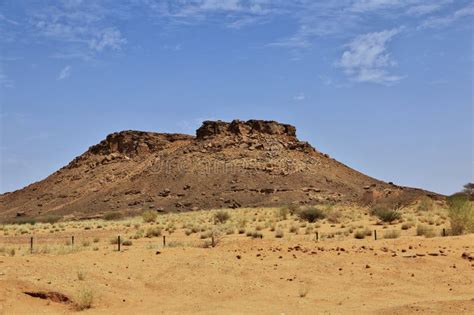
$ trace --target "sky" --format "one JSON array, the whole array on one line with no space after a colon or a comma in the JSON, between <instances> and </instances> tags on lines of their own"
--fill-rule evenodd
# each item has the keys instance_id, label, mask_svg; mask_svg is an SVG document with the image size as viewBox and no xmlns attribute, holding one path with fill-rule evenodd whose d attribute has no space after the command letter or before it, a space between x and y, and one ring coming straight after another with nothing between
<instances>
[{"instance_id":1,"label":"sky","mask_svg":"<svg viewBox=\"0 0 474 315\"><path fill-rule=\"evenodd\" d=\"M0 0L0 192L13 191L46 177L113 132L129 129L162 132L175 132L193 134L203 120L262 119L275 120L296 125L298 137L347 165L371 176L398 184L422 188L446 194L459 191L465 183L474 181L473 104L473 30L474 3L462 0L189 0L56 0Z\"/></svg>"}]
</instances>

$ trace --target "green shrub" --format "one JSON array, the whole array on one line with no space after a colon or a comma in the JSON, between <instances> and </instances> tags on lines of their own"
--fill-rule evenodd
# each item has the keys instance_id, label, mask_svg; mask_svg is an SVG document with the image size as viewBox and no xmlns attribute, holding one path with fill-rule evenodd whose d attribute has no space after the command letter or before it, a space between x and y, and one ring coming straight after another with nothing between
<instances>
[{"instance_id":1,"label":"green shrub","mask_svg":"<svg viewBox=\"0 0 474 315\"><path fill-rule=\"evenodd\" d=\"M434 203L432 199L431 198L427 196L423 196L420 200L418 204L418 210L421 211L432 211L434 206Z\"/></svg>"},{"instance_id":2,"label":"green shrub","mask_svg":"<svg viewBox=\"0 0 474 315\"><path fill-rule=\"evenodd\" d=\"M467 195L457 194L452 196L448 197L447 202L449 207L448 210L448 214L450 222L451 227L451 231L453 235L460 235L466 232L474 232L474 209L469 200L469 198Z\"/></svg>"},{"instance_id":3,"label":"green shrub","mask_svg":"<svg viewBox=\"0 0 474 315\"><path fill-rule=\"evenodd\" d=\"M372 235L372 231L370 229L366 228L364 229L358 230L354 233L354 237L357 239L363 239L367 236L371 236Z\"/></svg>"},{"instance_id":4,"label":"green shrub","mask_svg":"<svg viewBox=\"0 0 474 315\"><path fill-rule=\"evenodd\" d=\"M15 218L10 221L6 222L8 224L20 224L18 225L27 224L34 225L36 224L36 220L35 218L25 217L17 217L19 218Z\"/></svg>"},{"instance_id":5,"label":"green shrub","mask_svg":"<svg viewBox=\"0 0 474 315\"><path fill-rule=\"evenodd\" d=\"M61 219L62 219L62 216L58 215L48 215L38 218L38 222L44 223L48 223L53 224L57 222Z\"/></svg>"},{"instance_id":6,"label":"green shrub","mask_svg":"<svg viewBox=\"0 0 474 315\"><path fill-rule=\"evenodd\" d=\"M157 218L157 212L152 210L148 210L144 212L143 211L142 217L143 221L147 223L155 222Z\"/></svg>"},{"instance_id":7,"label":"green shrub","mask_svg":"<svg viewBox=\"0 0 474 315\"><path fill-rule=\"evenodd\" d=\"M91 289L90 289L85 288L80 290L76 298L76 309L80 311L82 310L89 309L91 308L93 303L94 297L94 295Z\"/></svg>"},{"instance_id":8,"label":"green shrub","mask_svg":"<svg viewBox=\"0 0 474 315\"><path fill-rule=\"evenodd\" d=\"M151 227L147 229L145 235L148 239L149 238L161 236L162 232L162 230L160 228L156 227Z\"/></svg>"},{"instance_id":9,"label":"green shrub","mask_svg":"<svg viewBox=\"0 0 474 315\"><path fill-rule=\"evenodd\" d=\"M113 220L117 220L122 218L122 214L119 212L115 211L112 211L108 212L103 215L103 219L106 220L110 221Z\"/></svg>"},{"instance_id":10,"label":"green shrub","mask_svg":"<svg viewBox=\"0 0 474 315\"><path fill-rule=\"evenodd\" d=\"M303 209L297 212L300 219L308 222L312 223L318 220L326 218L325 217L325 215L323 211L315 207L311 207L309 208Z\"/></svg>"},{"instance_id":11,"label":"green shrub","mask_svg":"<svg viewBox=\"0 0 474 315\"><path fill-rule=\"evenodd\" d=\"M436 236L436 232L434 230L431 226L419 224L417 227L416 232L417 236L424 236L429 238L434 237Z\"/></svg>"},{"instance_id":12,"label":"green shrub","mask_svg":"<svg viewBox=\"0 0 474 315\"><path fill-rule=\"evenodd\" d=\"M216 223L220 224L224 223L228 220L230 219L230 214L225 211L217 211L214 215L214 223Z\"/></svg>"},{"instance_id":13,"label":"green shrub","mask_svg":"<svg viewBox=\"0 0 474 315\"><path fill-rule=\"evenodd\" d=\"M389 223L393 222L393 221L401 219L401 215L398 211L385 208L376 208L372 209L372 214L378 217L381 221Z\"/></svg>"}]
</instances>

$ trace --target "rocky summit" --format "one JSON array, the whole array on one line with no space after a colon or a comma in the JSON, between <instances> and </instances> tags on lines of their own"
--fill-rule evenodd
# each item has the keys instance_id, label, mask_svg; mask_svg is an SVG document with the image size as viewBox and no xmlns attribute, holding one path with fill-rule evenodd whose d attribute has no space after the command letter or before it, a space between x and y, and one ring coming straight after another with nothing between
<instances>
[{"instance_id":1,"label":"rocky summit","mask_svg":"<svg viewBox=\"0 0 474 315\"><path fill-rule=\"evenodd\" d=\"M132 214L151 209L161 212L178 211L191 211L200 209L269 206L279 206L293 203L304 204L314 204L332 202L368 202L393 198L407 202L430 192L399 186L374 179L348 167L313 148L309 143L298 140L294 126L273 121L254 120L244 121L235 120L231 122L215 121L205 121L197 131L195 137L189 135L134 131L124 131L108 135L105 140L91 147L83 154L45 179L17 191L0 195L0 218L4 220L19 217L40 217L54 214L73 218L99 217L110 211L118 211Z\"/></svg>"}]
</instances>

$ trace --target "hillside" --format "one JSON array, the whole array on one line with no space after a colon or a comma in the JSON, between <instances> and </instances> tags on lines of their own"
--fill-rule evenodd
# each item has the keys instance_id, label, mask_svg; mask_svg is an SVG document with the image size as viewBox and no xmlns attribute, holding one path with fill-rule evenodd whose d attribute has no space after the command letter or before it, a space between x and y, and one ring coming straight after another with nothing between
<instances>
[{"instance_id":1,"label":"hillside","mask_svg":"<svg viewBox=\"0 0 474 315\"><path fill-rule=\"evenodd\" d=\"M51 214L74 217L96 217L110 211L138 213L146 209L155 209L160 212L177 211L187 211L212 208L229 208L261 206L275 206L293 203L310 204L325 202L365 202L377 199L391 199L409 202L423 194L435 195L425 191L403 187L377 180L354 170L318 151L309 144L298 140L295 127L271 121L252 120L246 121L235 120L229 123L220 121L205 121L197 131L196 136L135 131L124 131L111 134L71 162L45 179L13 192L0 195L0 219L8 219L19 217L39 217Z\"/></svg>"}]
</instances>

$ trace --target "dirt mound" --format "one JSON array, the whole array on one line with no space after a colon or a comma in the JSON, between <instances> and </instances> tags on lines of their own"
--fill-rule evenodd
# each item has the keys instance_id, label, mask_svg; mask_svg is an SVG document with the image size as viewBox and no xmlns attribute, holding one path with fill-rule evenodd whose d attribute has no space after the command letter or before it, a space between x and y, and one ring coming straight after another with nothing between
<instances>
[{"instance_id":1,"label":"dirt mound","mask_svg":"<svg viewBox=\"0 0 474 315\"><path fill-rule=\"evenodd\" d=\"M324 202L369 202L382 199L397 199L408 201L428 192L394 185L374 179L352 169L317 151L310 144L298 140L295 127L273 121L252 120L246 121L235 120L231 122L215 121L205 121L197 131L196 136L135 131L125 131L112 134L64 167L43 180L11 193L0 195L0 218L5 219L19 217L40 217L50 215L72 215L76 217L94 217L110 211L140 212L146 209L154 209L158 211L180 211L213 208L234 208L244 206L272 206L292 203L313 204Z\"/></svg>"}]
</instances>

